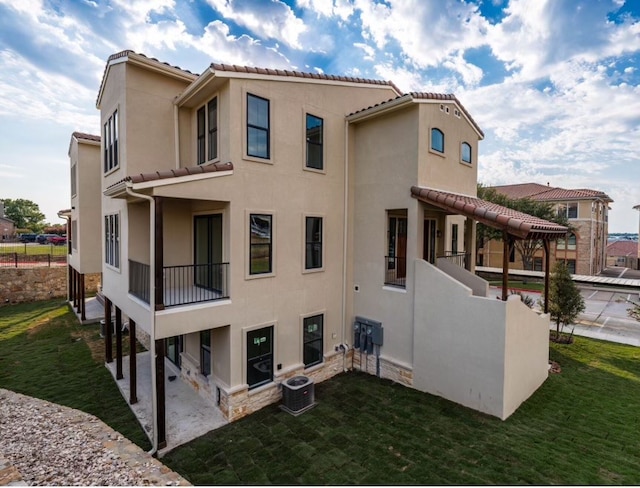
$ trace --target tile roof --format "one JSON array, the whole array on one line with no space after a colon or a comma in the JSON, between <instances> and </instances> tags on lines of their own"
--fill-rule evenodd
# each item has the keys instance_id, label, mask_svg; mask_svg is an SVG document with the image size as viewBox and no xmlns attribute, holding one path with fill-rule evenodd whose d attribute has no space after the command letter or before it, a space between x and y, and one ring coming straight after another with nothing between
<instances>
[{"instance_id":1,"label":"tile roof","mask_svg":"<svg viewBox=\"0 0 640 488\"><path fill-rule=\"evenodd\" d=\"M456 103L480 135L484 138L484 133L467 110L457 98L454 94L447 94L424 92L410 92L399 96L376 104L348 114L348 116L358 114L377 107L382 107L385 105L403 98L414 100L436 100L447 101Z\"/></svg>"},{"instance_id":2,"label":"tile roof","mask_svg":"<svg viewBox=\"0 0 640 488\"><path fill-rule=\"evenodd\" d=\"M540 201L577 200L586 199L601 199L607 202L614 202L606 193L597 190L587 189L567 189L534 183L524 183L522 184L506 185L490 187L511 199L529 198L533 200Z\"/></svg>"},{"instance_id":3,"label":"tile roof","mask_svg":"<svg viewBox=\"0 0 640 488\"><path fill-rule=\"evenodd\" d=\"M95 135L79 132L74 132L73 131L72 136L79 140L84 140L96 142L100 142L102 137Z\"/></svg>"},{"instance_id":4,"label":"tile roof","mask_svg":"<svg viewBox=\"0 0 640 488\"><path fill-rule=\"evenodd\" d=\"M620 240L607 244L606 253L609 256L638 256L638 241Z\"/></svg>"},{"instance_id":5,"label":"tile roof","mask_svg":"<svg viewBox=\"0 0 640 488\"><path fill-rule=\"evenodd\" d=\"M223 163L219 162L216 163L191 167L184 167L176 169L157 171L150 173L144 173L128 176L110 185L106 188L108 189L112 188L124 182L139 183L166 179L192 175L202 174L223 171L228 171L233 170L233 164L230 162Z\"/></svg>"},{"instance_id":6,"label":"tile roof","mask_svg":"<svg viewBox=\"0 0 640 488\"><path fill-rule=\"evenodd\" d=\"M564 236L568 230L566 227L484 200L474 197L416 186L412 186L411 190L412 196L424 202L457 214L465 216L489 226L507 231L512 236L523 239L538 239L560 237Z\"/></svg>"},{"instance_id":7,"label":"tile roof","mask_svg":"<svg viewBox=\"0 0 640 488\"><path fill-rule=\"evenodd\" d=\"M253 67L212 63L210 66L212 70L219 71L267 75L322 80L336 81L367 84L390 86L398 93L402 93L392 81L387 81L354 77L314 73L287 70Z\"/></svg>"}]
</instances>

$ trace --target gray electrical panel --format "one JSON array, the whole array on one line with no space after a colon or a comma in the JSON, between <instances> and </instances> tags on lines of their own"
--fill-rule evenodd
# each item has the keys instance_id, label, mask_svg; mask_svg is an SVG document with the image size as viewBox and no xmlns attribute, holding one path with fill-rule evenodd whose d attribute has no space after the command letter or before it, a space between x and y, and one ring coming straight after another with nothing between
<instances>
[{"instance_id":1,"label":"gray electrical panel","mask_svg":"<svg viewBox=\"0 0 640 488\"><path fill-rule=\"evenodd\" d=\"M383 344L383 328L381 323L362 317L356 316L354 323L354 347L362 352L373 353L373 345L382 346Z\"/></svg>"}]
</instances>

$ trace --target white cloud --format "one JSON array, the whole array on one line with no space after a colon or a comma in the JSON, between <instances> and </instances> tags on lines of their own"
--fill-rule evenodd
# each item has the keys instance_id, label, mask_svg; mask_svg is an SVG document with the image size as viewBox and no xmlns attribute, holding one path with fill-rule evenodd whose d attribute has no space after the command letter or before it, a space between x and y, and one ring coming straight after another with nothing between
<instances>
[{"instance_id":1,"label":"white cloud","mask_svg":"<svg viewBox=\"0 0 640 488\"><path fill-rule=\"evenodd\" d=\"M307 29L303 21L299 19L288 5L278 0L207 0L209 4L225 17L248 29L259 37L278 40L294 48L301 48L300 37Z\"/></svg>"}]
</instances>

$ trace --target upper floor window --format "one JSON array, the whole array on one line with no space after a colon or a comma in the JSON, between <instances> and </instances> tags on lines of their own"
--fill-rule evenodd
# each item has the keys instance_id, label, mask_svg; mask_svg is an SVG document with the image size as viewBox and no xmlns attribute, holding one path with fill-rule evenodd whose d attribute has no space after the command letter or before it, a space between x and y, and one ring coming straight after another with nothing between
<instances>
[{"instance_id":1,"label":"upper floor window","mask_svg":"<svg viewBox=\"0 0 640 488\"><path fill-rule=\"evenodd\" d=\"M307 113L306 118L306 167L321 170L323 169L323 119Z\"/></svg>"},{"instance_id":2,"label":"upper floor window","mask_svg":"<svg viewBox=\"0 0 640 488\"><path fill-rule=\"evenodd\" d=\"M108 118L103 127L103 158L104 172L106 173L117 167L119 163L118 159L118 141L119 137L118 118L118 113L117 110Z\"/></svg>"},{"instance_id":3,"label":"upper floor window","mask_svg":"<svg viewBox=\"0 0 640 488\"><path fill-rule=\"evenodd\" d=\"M305 270L322 268L323 264L323 251L322 247L323 233L323 221L322 217L306 217L305 222Z\"/></svg>"},{"instance_id":4,"label":"upper floor window","mask_svg":"<svg viewBox=\"0 0 640 488\"><path fill-rule=\"evenodd\" d=\"M197 111L197 163L201 164L207 161L213 160L218 157L218 140L217 135L218 127L217 104L217 97L215 97Z\"/></svg>"},{"instance_id":5,"label":"upper floor window","mask_svg":"<svg viewBox=\"0 0 640 488\"><path fill-rule=\"evenodd\" d=\"M472 160L472 150L471 146L467 142L463 142L461 145L461 160L464 162L471 164Z\"/></svg>"},{"instance_id":6,"label":"upper floor window","mask_svg":"<svg viewBox=\"0 0 640 488\"><path fill-rule=\"evenodd\" d=\"M558 207L558 216L563 217L570 219L578 217L578 202L573 202L575 203L561 204Z\"/></svg>"},{"instance_id":7,"label":"upper floor window","mask_svg":"<svg viewBox=\"0 0 640 488\"><path fill-rule=\"evenodd\" d=\"M71 192L71 196L75 196L77 193L77 169L76 171L77 165L75 164L74 163L71 167L70 180Z\"/></svg>"},{"instance_id":8,"label":"upper floor window","mask_svg":"<svg viewBox=\"0 0 640 488\"><path fill-rule=\"evenodd\" d=\"M270 129L269 100L251 94L247 94L247 155L260 158L270 159Z\"/></svg>"},{"instance_id":9,"label":"upper floor window","mask_svg":"<svg viewBox=\"0 0 640 488\"><path fill-rule=\"evenodd\" d=\"M262 214L250 214L250 245L249 256L250 260L249 271L250 275L272 273L272 215Z\"/></svg>"},{"instance_id":10,"label":"upper floor window","mask_svg":"<svg viewBox=\"0 0 640 488\"><path fill-rule=\"evenodd\" d=\"M440 129L434 128L431 131L431 149L439 152L444 153L444 134Z\"/></svg>"},{"instance_id":11,"label":"upper floor window","mask_svg":"<svg viewBox=\"0 0 640 488\"><path fill-rule=\"evenodd\" d=\"M105 262L110 265L116 268L119 268L119 259L120 255L119 248L119 214L104 215L105 229Z\"/></svg>"},{"instance_id":12,"label":"upper floor window","mask_svg":"<svg viewBox=\"0 0 640 488\"><path fill-rule=\"evenodd\" d=\"M575 234L571 233L568 237L567 241L563 238L558 239L556 247L559 249L575 250L576 248L577 242L577 238Z\"/></svg>"}]
</instances>

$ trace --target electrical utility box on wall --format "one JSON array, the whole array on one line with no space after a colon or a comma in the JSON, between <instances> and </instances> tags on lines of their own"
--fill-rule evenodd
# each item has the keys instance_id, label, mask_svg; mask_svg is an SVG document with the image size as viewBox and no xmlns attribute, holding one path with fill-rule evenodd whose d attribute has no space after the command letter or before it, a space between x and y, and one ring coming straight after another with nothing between
<instances>
[{"instance_id":1,"label":"electrical utility box on wall","mask_svg":"<svg viewBox=\"0 0 640 488\"><path fill-rule=\"evenodd\" d=\"M381 323L362 317L356 316L354 323L354 348L369 354L373 353L373 345L382 346L383 344L383 328Z\"/></svg>"}]
</instances>

